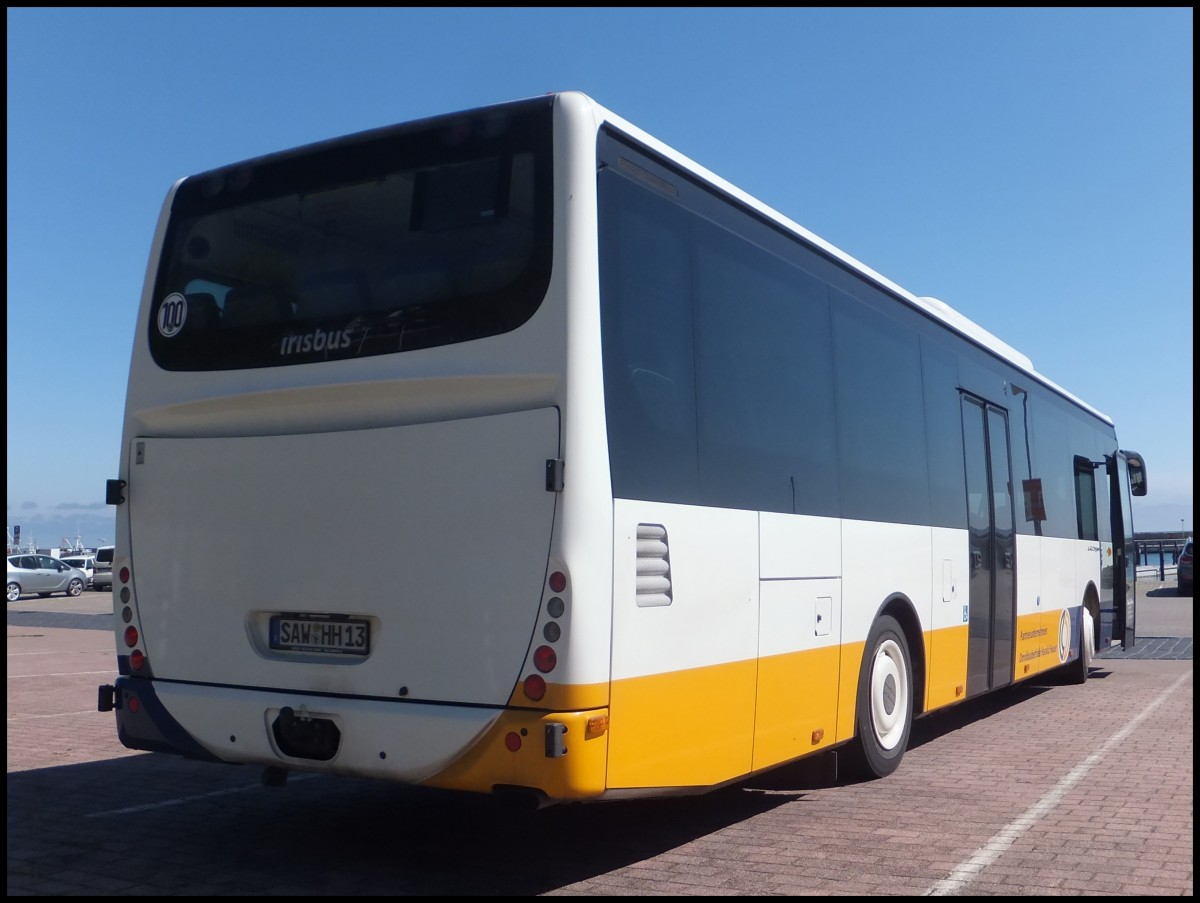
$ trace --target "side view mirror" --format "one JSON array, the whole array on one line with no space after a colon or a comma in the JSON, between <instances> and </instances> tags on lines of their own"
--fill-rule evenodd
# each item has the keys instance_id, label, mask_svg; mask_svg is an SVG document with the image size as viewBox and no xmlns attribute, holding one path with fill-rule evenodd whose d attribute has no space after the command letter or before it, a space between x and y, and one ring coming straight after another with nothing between
<instances>
[{"instance_id":1,"label":"side view mirror","mask_svg":"<svg viewBox=\"0 0 1200 903\"><path fill-rule=\"evenodd\" d=\"M1133 496L1146 496L1148 487L1146 465L1143 457L1135 452L1121 449L1121 453L1125 458L1127 463L1130 486L1130 491Z\"/></svg>"}]
</instances>

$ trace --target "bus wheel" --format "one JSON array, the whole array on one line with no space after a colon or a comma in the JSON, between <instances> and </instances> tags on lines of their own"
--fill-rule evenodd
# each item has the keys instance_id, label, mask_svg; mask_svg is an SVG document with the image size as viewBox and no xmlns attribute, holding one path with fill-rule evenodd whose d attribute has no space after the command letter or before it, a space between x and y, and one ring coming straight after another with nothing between
<instances>
[{"instance_id":1,"label":"bus wheel","mask_svg":"<svg viewBox=\"0 0 1200 903\"><path fill-rule=\"evenodd\" d=\"M1086 683L1095 647L1095 630L1093 616L1085 606L1082 610L1080 628L1081 634L1080 653L1077 659L1067 665L1067 683L1076 685Z\"/></svg>"},{"instance_id":2,"label":"bus wheel","mask_svg":"<svg viewBox=\"0 0 1200 903\"><path fill-rule=\"evenodd\" d=\"M854 771L867 778L888 776L898 768L908 744L913 716L913 692L911 659L907 640L898 622L890 615L883 615L874 624L867 640L859 678L856 709L856 736L852 751L851 763Z\"/></svg>"}]
</instances>

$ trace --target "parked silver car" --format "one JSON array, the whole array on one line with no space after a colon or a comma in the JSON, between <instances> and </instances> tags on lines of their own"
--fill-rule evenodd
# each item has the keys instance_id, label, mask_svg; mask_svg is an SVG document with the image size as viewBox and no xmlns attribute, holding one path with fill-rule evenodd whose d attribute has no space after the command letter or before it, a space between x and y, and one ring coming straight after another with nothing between
<instances>
[{"instance_id":1,"label":"parked silver car","mask_svg":"<svg viewBox=\"0 0 1200 903\"><path fill-rule=\"evenodd\" d=\"M87 576L83 571L49 555L22 554L8 556L7 600L14 603L23 595L36 593L40 597L48 597L55 593L64 593L69 596L79 596L87 584Z\"/></svg>"},{"instance_id":2,"label":"parked silver car","mask_svg":"<svg viewBox=\"0 0 1200 903\"><path fill-rule=\"evenodd\" d=\"M94 590L111 590L113 585L112 567L115 551L115 546L111 545L97 547L94 562L94 568L92 584Z\"/></svg>"}]
</instances>

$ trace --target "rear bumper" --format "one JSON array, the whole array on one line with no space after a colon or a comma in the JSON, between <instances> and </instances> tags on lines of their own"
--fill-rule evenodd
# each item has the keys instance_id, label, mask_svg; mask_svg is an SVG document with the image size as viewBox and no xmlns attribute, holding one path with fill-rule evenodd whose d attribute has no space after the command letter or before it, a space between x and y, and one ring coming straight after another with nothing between
<instances>
[{"instance_id":1,"label":"rear bumper","mask_svg":"<svg viewBox=\"0 0 1200 903\"><path fill-rule=\"evenodd\" d=\"M483 793L522 790L552 801L594 799L604 795L608 741L608 709L553 713L483 707L299 694L119 677L115 686L100 687L100 711L115 710L119 737L126 747L236 764L257 764L268 768L342 774ZM306 718L313 729L290 734L279 725ZM285 749L304 749L306 735L313 740L311 756L288 755Z\"/></svg>"},{"instance_id":2,"label":"rear bumper","mask_svg":"<svg viewBox=\"0 0 1200 903\"><path fill-rule=\"evenodd\" d=\"M174 753L192 758L337 773L419 783L461 756L500 715L499 709L362 698L329 696L121 677L117 679L113 701L121 743L130 748ZM276 724L285 708L295 717L334 724L340 739L334 754L320 759L288 755L281 747Z\"/></svg>"}]
</instances>

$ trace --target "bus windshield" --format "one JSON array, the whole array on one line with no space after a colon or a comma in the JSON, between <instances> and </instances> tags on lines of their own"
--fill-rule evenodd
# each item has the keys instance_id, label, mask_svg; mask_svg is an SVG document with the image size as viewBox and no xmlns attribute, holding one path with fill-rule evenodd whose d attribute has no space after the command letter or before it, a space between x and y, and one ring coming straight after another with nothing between
<instances>
[{"instance_id":1,"label":"bus windshield","mask_svg":"<svg viewBox=\"0 0 1200 903\"><path fill-rule=\"evenodd\" d=\"M550 275L550 105L539 100L501 112L486 109L469 116L445 117L238 164L186 180L177 188L155 284L148 339L154 361L167 370L217 370L264 367L376 355L461 342L507 332L527 321L541 302Z\"/></svg>"}]
</instances>

